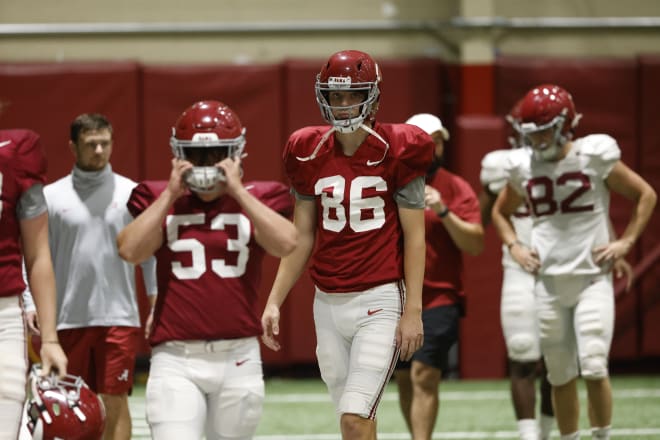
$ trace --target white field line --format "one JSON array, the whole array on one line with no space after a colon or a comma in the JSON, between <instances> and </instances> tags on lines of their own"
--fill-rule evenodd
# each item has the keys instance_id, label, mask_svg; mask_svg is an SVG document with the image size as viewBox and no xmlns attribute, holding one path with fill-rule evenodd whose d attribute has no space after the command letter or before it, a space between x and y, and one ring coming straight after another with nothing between
<instances>
[{"instance_id":1,"label":"white field line","mask_svg":"<svg viewBox=\"0 0 660 440\"><path fill-rule=\"evenodd\" d=\"M440 396L441 400L448 401L500 400L510 400L510 391L444 391L440 390ZM325 393L276 394L272 393L266 395L265 403L327 403L331 401L329 395ZM618 399L651 398L660 398L660 389L624 389L613 391L613 398ZM383 400L388 401L398 401L398 395L395 391L383 394ZM581 397L586 397L586 393L582 390Z\"/></svg>"},{"instance_id":2,"label":"white field line","mask_svg":"<svg viewBox=\"0 0 660 440\"><path fill-rule=\"evenodd\" d=\"M446 401L503 400L511 399L508 391L440 391L441 399ZM145 416L145 405L144 398L128 398L133 422L132 439L136 440L151 439ZM265 404L286 403L330 403L330 397L325 393L306 393L296 394L272 393L266 395ZM474 432L456 432L434 433L433 440L457 439L518 439L518 433L514 431ZM338 434L290 435L267 435L255 436L254 440L341 440ZM660 398L660 389L623 389L614 391L614 399ZM660 438L660 428L642 428L636 429L614 428L611 433L612 437L647 437ZM405 440L410 438L409 433L378 433L379 440ZM396 401L399 395L395 392L384 393L383 400ZM587 430L581 433L585 436L591 435ZM581 397L585 397L585 393L581 391ZM554 435L559 436L555 431Z\"/></svg>"},{"instance_id":3,"label":"white field line","mask_svg":"<svg viewBox=\"0 0 660 440\"><path fill-rule=\"evenodd\" d=\"M434 433L432 438L436 440L453 439L457 440L461 439L518 439L519 435L517 431L495 431L493 432L456 432ZM255 436L253 440L342 440L339 434L305 434L303 435L267 435ZM613 438L623 438L631 436L636 438L643 437L650 437L657 438L660 433L660 429L649 428L645 429L614 429L610 432ZM405 440L410 439L410 433L378 433L378 440ZM590 432L586 430L581 432L581 436L590 436ZM560 434L555 430L552 437L556 437Z\"/></svg>"}]
</instances>

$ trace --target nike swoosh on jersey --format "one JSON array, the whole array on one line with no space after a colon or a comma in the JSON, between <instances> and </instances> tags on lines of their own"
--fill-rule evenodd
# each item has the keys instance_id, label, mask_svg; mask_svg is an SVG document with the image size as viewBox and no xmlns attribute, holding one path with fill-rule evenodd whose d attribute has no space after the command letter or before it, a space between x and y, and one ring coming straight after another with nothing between
<instances>
[{"instance_id":1,"label":"nike swoosh on jersey","mask_svg":"<svg viewBox=\"0 0 660 440\"><path fill-rule=\"evenodd\" d=\"M12 143L11 139L6 141L0 142L0 148L4 147Z\"/></svg>"},{"instance_id":2,"label":"nike swoosh on jersey","mask_svg":"<svg viewBox=\"0 0 660 440\"><path fill-rule=\"evenodd\" d=\"M236 366L240 366L242 365L250 359L243 359L245 360L236 361L235 364Z\"/></svg>"},{"instance_id":3,"label":"nike swoosh on jersey","mask_svg":"<svg viewBox=\"0 0 660 440\"><path fill-rule=\"evenodd\" d=\"M369 309L367 312L368 315L370 316L383 310L384 309L380 308L378 309Z\"/></svg>"}]
</instances>

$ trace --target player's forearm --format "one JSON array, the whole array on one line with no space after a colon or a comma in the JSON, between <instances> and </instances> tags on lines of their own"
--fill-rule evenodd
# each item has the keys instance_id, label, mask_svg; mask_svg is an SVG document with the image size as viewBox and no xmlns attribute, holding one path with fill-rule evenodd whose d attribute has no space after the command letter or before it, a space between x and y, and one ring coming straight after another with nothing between
<instances>
[{"instance_id":1,"label":"player's forearm","mask_svg":"<svg viewBox=\"0 0 660 440\"><path fill-rule=\"evenodd\" d=\"M243 189L236 194L236 199L248 215L254 225L255 233L255 238L260 245L270 254L277 257L283 257L290 254L296 247L298 240L298 234L296 228L293 223L261 202L246 190Z\"/></svg>"},{"instance_id":2,"label":"player's forearm","mask_svg":"<svg viewBox=\"0 0 660 440\"><path fill-rule=\"evenodd\" d=\"M491 222L491 213L494 202L496 198L496 195L491 194L487 189L483 189L481 193L478 196L481 214L482 223L483 227L488 226Z\"/></svg>"},{"instance_id":3,"label":"player's forearm","mask_svg":"<svg viewBox=\"0 0 660 440\"><path fill-rule=\"evenodd\" d=\"M277 273L268 298L267 303L275 305L279 308L284 302L288 294L304 271L314 245L314 236L307 234L301 234L299 238L298 244L293 251L285 257L281 258Z\"/></svg>"},{"instance_id":4,"label":"player's forearm","mask_svg":"<svg viewBox=\"0 0 660 440\"><path fill-rule=\"evenodd\" d=\"M404 313L421 313L422 307L422 290L423 284L426 253L426 246L423 210L405 209L399 209L399 214L403 232L403 258L404 280L406 288L406 301Z\"/></svg>"},{"instance_id":5,"label":"player's forearm","mask_svg":"<svg viewBox=\"0 0 660 440\"><path fill-rule=\"evenodd\" d=\"M472 255L478 255L483 251L484 243L484 232L481 224L467 222L462 219L450 211L443 220L443 224L453 241L460 250Z\"/></svg>"},{"instance_id":6,"label":"player's forearm","mask_svg":"<svg viewBox=\"0 0 660 440\"><path fill-rule=\"evenodd\" d=\"M509 217L502 213L497 205L492 209L492 221L493 225L497 232L501 240L505 245L509 245L517 241L518 239L515 229Z\"/></svg>"},{"instance_id":7,"label":"player's forearm","mask_svg":"<svg viewBox=\"0 0 660 440\"><path fill-rule=\"evenodd\" d=\"M117 244L119 255L125 260L133 264L137 264L141 263L151 256L161 245L163 240L161 226L169 210L176 199L167 188L151 205L121 231L117 237Z\"/></svg>"},{"instance_id":8,"label":"player's forearm","mask_svg":"<svg viewBox=\"0 0 660 440\"><path fill-rule=\"evenodd\" d=\"M657 196L654 190L649 185L646 190L642 192L636 204L629 222L625 230L620 239L628 242L631 248L645 228L654 210L657 200Z\"/></svg>"},{"instance_id":9,"label":"player's forearm","mask_svg":"<svg viewBox=\"0 0 660 440\"><path fill-rule=\"evenodd\" d=\"M493 225L503 243L508 246L517 241L518 239L515 229L510 219L510 217L522 201L522 198L518 196L507 186L499 195L493 206L491 214Z\"/></svg>"},{"instance_id":10,"label":"player's forearm","mask_svg":"<svg viewBox=\"0 0 660 440\"><path fill-rule=\"evenodd\" d=\"M56 286L48 240L48 213L44 213L32 219L21 220L20 225L26 277L30 287L39 318L41 330L42 341L57 341L56 324Z\"/></svg>"},{"instance_id":11,"label":"player's forearm","mask_svg":"<svg viewBox=\"0 0 660 440\"><path fill-rule=\"evenodd\" d=\"M424 276L425 260L425 242L422 235L422 240L408 239L404 240L404 274L406 290L406 301L404 309L404 313L421 313L422 307L422 292Z\"/></svg>"},{"instance_id":12,"label":"player's forearm","mask_svg":"<svg viewBox=\"0 0 660 440\"><path fill-rule=\"evenodd\" d=\"M56 298L55 279L50 259L41 257L36 259L31 268L28 268L28 278L32 291L34 301L39 319L40 332L42 341L48 341L53 342L58 340L56 329Z\"/></svg>"}]
</instances>

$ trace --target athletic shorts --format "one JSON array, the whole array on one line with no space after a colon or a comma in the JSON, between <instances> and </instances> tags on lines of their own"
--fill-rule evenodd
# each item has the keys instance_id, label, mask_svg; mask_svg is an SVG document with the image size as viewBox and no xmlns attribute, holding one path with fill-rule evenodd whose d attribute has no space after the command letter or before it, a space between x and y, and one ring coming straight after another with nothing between
<instances>
[{"instance_id":1,"label":"athletic shorts","mask_svg":"<svg viewBox=\"0 0 660 440\"><path fill-rule=\"evenodd\" d=\"M397 369L410 369L412 360L418 361L438 369L445 372L448 367L448 354L453 344L457 342L459 331L459 321L461 312L459 304L452 304L423 310L422 316L424 333L424 341L422 347L414 353L411 361L399 361L397 365Z\"/></svg>"},{"instance_id":2,"label":"athletic shorts","mask_svg":"<svg viewBox=\"0 0 660 440\"><path fill-rule=\"evenodd\" d=\"M68 370L69 374L81 376L93 391L104 394L117 395L128 393L132 389L136 355L142 333L140 328L136 327L114 326L116 327L88 327L62 330L58 331L60 343L68 358Z\"/></svg>"}]
</instances>

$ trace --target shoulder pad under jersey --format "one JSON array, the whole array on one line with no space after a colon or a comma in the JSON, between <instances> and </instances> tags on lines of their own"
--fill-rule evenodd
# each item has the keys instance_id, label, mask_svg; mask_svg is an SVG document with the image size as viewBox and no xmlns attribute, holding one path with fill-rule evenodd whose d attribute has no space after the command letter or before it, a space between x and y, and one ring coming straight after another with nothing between
<instances>
[{"instance_id":1,"label":"shoulder pad under jersey","mask_svg":"<svg viewBox=\"0 0 660 440\"><path fill-rule=\"evenodd\" d=\"M493 194L498 194L506 185L508 178L508 174L506 170L506 158L513 151L508 149L506 150L497 150L490 152L483 157L481 164L480 180L482 185L486 188Z\"/></svg>"}]
</instances>

